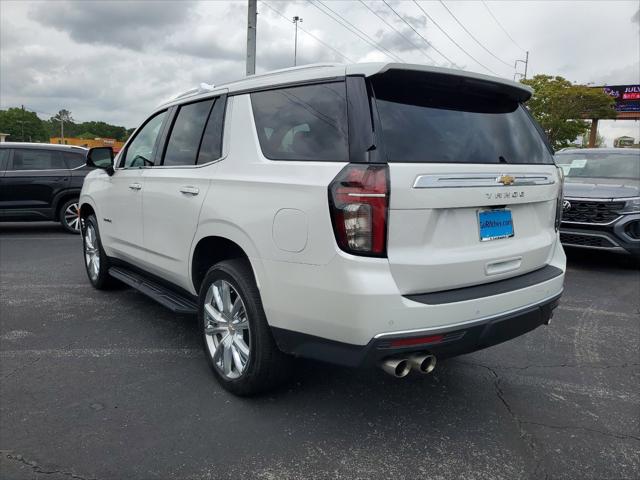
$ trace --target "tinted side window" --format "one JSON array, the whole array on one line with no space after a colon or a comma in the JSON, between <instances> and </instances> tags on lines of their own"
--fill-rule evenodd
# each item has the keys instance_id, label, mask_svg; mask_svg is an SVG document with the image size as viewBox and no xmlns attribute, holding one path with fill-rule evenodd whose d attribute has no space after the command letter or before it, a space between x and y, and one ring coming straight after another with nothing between
<instances>
[{"instance_id":1,"label":"tinted side window","mask_svg":"<svg viewBox=\"0 0 640 480\"><path fill-rule=\"evenodd\" d=\"M251 93L252 106L261 148L263 153L267 158L277 160L342 161L348 161L346 94L344 82L329 83L296 87Z\"/></svg>"},{"instance_id":2,"label":"tinted side window","mask_svg":"<svg viewBox=\"0 0 640 480\"><path fill-rule=\"evenodd\" d=\"M200 143L205 125L213 104L213 99L189 104L180 107L170 134L164 157L163 165L195 165Z\"/></svg>"},{"instance_id":3,"label":"tinted side window","mask_svg":"<svg viewBox=\"0 0 640 480\"><path fill-rule=\"evenodd\" d=\"M208 120L202 140L198 156L197 163L202 164L218 159L222 156L222 150L223 128L224 118L226 99L223 97L216 100Z\"/></svg>"},{"instance_id":4,"label":"tinted side window","mask_svg":"<svg viewBox=\"0 0 640 480\"><path fill-rule=\"evenodd\" d=\"M66 166L60 153L56 151L43 150L39 149L15 149L11 169L14 170L43 170L66 169Z\"/></svg>"},{"instance_id":5,"label":"tinted side window","mask_svg":"<svg viewBox=\"0 0 640 480\"><path fill-rule=\"evenodd\" d=\"M86 159L84 154L78 153L67 152L63 152L62 154L68 168L73 169L80 167L86 164Z\"/></svg>"},{"instance_id":6,"label":"tinted side window","mask_svg":"<svg viewBox=\"0 0 640 480\"><path fill-rule=\"evenodd\" d=\"M147 166L153 166L155 145L167 112L166 111L158 114L147 122L142 129L138 131L132 142L128 145L123 164L124 168L133 168Z\"/></svg>"}]
</instances>

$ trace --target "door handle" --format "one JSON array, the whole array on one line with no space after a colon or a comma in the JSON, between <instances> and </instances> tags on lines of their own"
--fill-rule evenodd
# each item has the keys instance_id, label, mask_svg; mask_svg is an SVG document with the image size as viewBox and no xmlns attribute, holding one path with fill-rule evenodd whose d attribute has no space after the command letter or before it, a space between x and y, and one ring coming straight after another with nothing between
<instances>
[{"instance_id":1,"label":"door handle","mask_svg":"<svg viewBox=\"0 0 640 480\"><path fill-rule=\"evenodd\" d=\"M185 194L192 195L198 195L199 191L199 188L191 186L183 186L180 188L180 192Z\"/></svg>"},{"instance_id":2,"label":"door handle","mask_svg":"<svg viewBox=\"0 0 640 480\"><path fill-rule=\"evenodd\" d=\"M129 188L133 190L140 190L142 187L143 186L139 183L133 183L129 185Z\"/></svg>"}]
</instances>

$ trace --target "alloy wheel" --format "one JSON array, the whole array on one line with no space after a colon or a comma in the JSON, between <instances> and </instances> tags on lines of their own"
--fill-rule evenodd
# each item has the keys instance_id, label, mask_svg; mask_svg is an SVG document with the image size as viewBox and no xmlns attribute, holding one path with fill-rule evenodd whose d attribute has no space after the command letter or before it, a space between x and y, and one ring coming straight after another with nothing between
<instances>
[{"instance_id":1,"label":"alloy wheel","mask_svg":"<svg viewBox=\"0 0 640 480\"><path fill-rule=\"evenodd\" d=\"M210 286L205 297L204 308L204 332L207 345L214 364L220 373L227 379L235 379L240 377L246 369L250 360L251 333L249 327L247 310L241 297L236 289L226 280L218 279Z\"/></svg>"},{"instance_id":2,"label":"alloy wheel","mask_svg":"<svg viewBox=\"0 0 640 480\"><path fill-rule=\"evenodd\" d=\"M79 203L71 203L66 209L64 213L65 224L66 223L68 227L77 232L81 231L80 230L80 223L78 215L79 211Z\"/></svg>"},{"instance_id":3,"label":"alloy wheel","mask_svg":"<svg viewBox=\"0 0 640 480\"><path fill-rule=\"evenodd\" d=\"M100 271L100 255L95 228L90 222L85 229L84 238L85 262L90 277L93 282L97 281Z\"/></svg>"}]
</instances>

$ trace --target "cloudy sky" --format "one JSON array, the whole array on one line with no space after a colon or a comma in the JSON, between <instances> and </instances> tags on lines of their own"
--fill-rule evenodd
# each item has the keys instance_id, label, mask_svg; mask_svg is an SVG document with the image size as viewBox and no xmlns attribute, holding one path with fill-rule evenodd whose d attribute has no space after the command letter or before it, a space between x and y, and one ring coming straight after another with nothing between
<instances>
[{"instance_id":1,"label":"cloudy sky","mask_svg":"<svg viewBox=\"0 0 640 480\"><path fill-rule=\"evenodd\" d=\"M350 1L258 1L257 72L292 66L293 61L294 25L286 19L296 15L303 17L298 46L298 63L362 61L400 61L444 65L513 78L513 62L524 57L524 50L530 50L529 76L539 73L558 75L579 83L612 84L640 83L640 1L422 1L376 0ZM203 82L220 83L242 77L245 71L247 1L59 1L39 2L1 0L0 5L0 109L23 104L44 118L66 107L77 121L101 120L129 127L137 126L154 106L167 98ZM600 124L609 145L613 137L625 134L640 138L640 122L607 121ZM339 23L347 22L360 31L358 36Z\"/></svg>"}]
</instances>

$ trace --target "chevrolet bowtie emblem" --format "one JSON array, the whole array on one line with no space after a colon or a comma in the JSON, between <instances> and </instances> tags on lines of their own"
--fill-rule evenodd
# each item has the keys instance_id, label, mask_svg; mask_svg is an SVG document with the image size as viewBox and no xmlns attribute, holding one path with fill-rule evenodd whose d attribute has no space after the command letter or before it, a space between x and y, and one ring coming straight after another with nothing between
<instances>
[{"instance_id":1,"label":"chevrolet bowtie emblem","mask_svg":"<svg viewBox=\"0 0 640 480\"><path fill-rule=\"evenodd\" d=\"M511 185L515 182L515 178L513 176L507 175L503 175L499 177L496 179L497 183L501 183L506 186Z\"/></svg>"}]
</instances>

